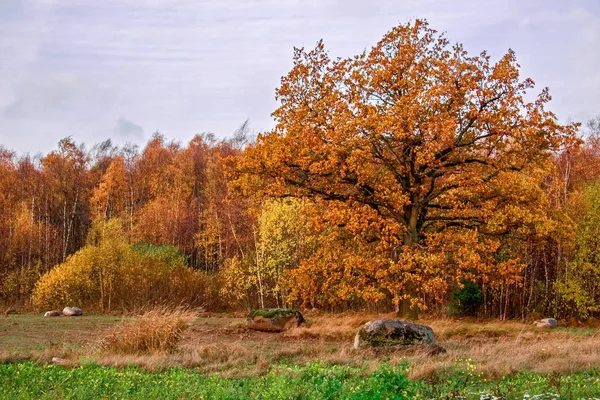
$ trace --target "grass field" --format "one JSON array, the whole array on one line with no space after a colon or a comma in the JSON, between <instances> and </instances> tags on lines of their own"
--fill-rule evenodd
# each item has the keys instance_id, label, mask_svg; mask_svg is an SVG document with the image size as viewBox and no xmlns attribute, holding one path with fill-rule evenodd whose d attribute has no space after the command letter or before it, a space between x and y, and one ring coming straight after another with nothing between
<instances>
[{"instance_id":1,"label":"grass field","mask_svg":"<svg viewBox=\"0 0 600 400\"><path fill-rule=\"evenodd\" d=\"M366 314L308 315L308 326L279 334L247 331L244 318L228 315L202 315L192 321L174 352L133 355L101 350L99 343L116 324L131 317L89 316L78 318L43 318L38 315L11 315L0 319L0 398L15 398L16 393L24 393L20 398L225 398L401 398L423 397L428 398L482 398L482 392L504 398L522 398L527 392L530 396L544 394L546 398L600 398L600 329L592 327L566 327L544 330L516 322L455 320L445 319L419 321L433 327L438 343L448 350L445 354L431 356L421 349L393 351L353 350L352 338L359 326L375 316ZM50 365L52 357L61 357L67 367Z\"/></svg>"},{"instance_id":2,"label":"grass field","mask_svg":"<svg viewBox=\"0 0 600 400\"><path fill-rule=\"evenodd\" d=\"M228 379L220 376L205 376L194 370L173 367L160 372L149 372L133 367L118 369L90 364L72 368L36 365L31 363L0 365L0 398L21 399L54 399L58 398L87 399L109 398L128 399L326 399L404 399L423 398L448 399L463 398L467 399L518 398L557 399L587 399L597 397L600 384L600 374L592 372L570 374L566 376L540 375L522 372L499 380L468 379L464 374L454 373L435 383L423 381L412 381L407 378L404 367L382 364L374 372L366 373L362 368L311 363L305 366L275 366L266 374L254 377Z\"/></svg>"}]
</instances>

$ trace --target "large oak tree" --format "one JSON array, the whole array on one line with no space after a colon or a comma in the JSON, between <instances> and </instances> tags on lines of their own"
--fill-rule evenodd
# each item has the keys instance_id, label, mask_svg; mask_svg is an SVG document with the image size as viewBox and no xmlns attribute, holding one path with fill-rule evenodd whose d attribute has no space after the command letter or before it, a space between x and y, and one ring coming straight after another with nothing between
<instances>
[{"instance_id":1,"label":"large oak tree","mask_svg":"<svg viewBox=\"0 0 600 400\"><path fill-rule=\"evenodd\" d=\"M245 183L259 181L265 191L272 196L308 197L329 204L328 222L338 227L363 225L367 242L377 242L389 261L372 272L373 284L388 289L395 299L421 296L421 286L429 285L443 292L444 286L443 269L455 266L451 279L460 280L467 269L477 264L489 275L497 262L498 237L524 229L541 229L546 205L541 185L551 166L551 153L576 142L577 124L561 125L554 114L544 108L551 98L546 88L529 102L527 92L535 86L531 79L521 79L514 52L510 51L494 64L485 52L473 57L459 44L452 45L443 34L439 34L424 21L418 20L392 29L370 50L349 58L330 59L321 40L313 50L295 49L293 69L283 79L276 95L281 105L273 114L277 123L272 131L259 136L255 145L248 148L240 169L248 173ZM445 246L455 257L439 257ZM516 260L504 260L505 264L515 269Z\"/></svg>"}]
</instances>

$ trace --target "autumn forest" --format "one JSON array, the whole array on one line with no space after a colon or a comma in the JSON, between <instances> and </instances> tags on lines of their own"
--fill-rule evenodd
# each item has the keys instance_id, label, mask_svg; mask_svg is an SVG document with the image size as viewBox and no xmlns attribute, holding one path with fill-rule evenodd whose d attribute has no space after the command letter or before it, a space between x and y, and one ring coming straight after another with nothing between
<instances>
[{"instance_id":1,"label":"autumn forest","mask_svg":"<svg viewBox=\"0 0 600 400\"><path fill-rule=\"evenodd\" d=\"M184 144L156 132L143 148L132 145L117 147L109 140L96 144L77 143L71 136L60 141L54 151L38 156L16 154L0 145L0 304L31 310L44 310L74 304L96 312L134 311L157 305L192 305L216 312L283 306L330 311L358 310L404 314L465 315L504 319L549 316L583 319L600 316L600 117L578 123L552 113L551 90L536 87L532 79L521 76L516 54L509 50L501 59L471 53L419 20L392 28L375 46L349 58L331 59L323 41L311 49L295 49L292 68L275 91L279 106L273 113L276 127L253 138L247 121L226 140L205 133Z\"/></svg>"}]
</instances>

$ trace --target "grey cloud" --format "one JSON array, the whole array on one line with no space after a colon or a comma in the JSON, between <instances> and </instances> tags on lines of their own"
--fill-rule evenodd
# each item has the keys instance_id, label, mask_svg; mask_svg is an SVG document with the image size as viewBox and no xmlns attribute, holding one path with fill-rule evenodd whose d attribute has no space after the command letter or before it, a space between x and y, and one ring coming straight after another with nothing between
<instances>
[{"instance_id":1,"label":"grey cloud","mask_svg":"<svg viewBox=\"0 0 600 400\"><path fill-rule=\"evenodd\" d=\"M99 114L105 113L114 106L118 98L116 93L110 88L102 88L76 75L68 73L42 74L30 76L21 80L14 90L13 100L2 109L1 116L10 119L61 120L86 120Z\"/></svg>"},{"instance_id":2,"label":"grey cloud","mask_svg":"<svg viewBox=\"0 0 600 400\"><path fill-rule=\"evenodd\" d=\"M122 117L118 120L113 132L121 137L128 138L134 138L138 139L143 138L143 132L144 134L143 128L139 125Z\"/></svg>"},{"instance_id":3,"label":"grey cloud","mask_svg":"<svg viewBox=\"0 0 600 400\"><path fill-rule=\"evenodd\" d=\"M25 11L25 7L22 0L2 0L0 3L0 21L5 20L7 21L10 20L21 18Z\"/></svg>"},{"instance_id":4,"label":"grey cloud","mask_svg":"<svg viewBox=\"0 0 600 400\"><path fill-rule=\"evenodd\" d=\"M446 31L451 42L462 42L471 54L486 49L495 60L510 48L515 49L524 76L532 77L542 87L548 85L555 99L549 107L564 119L572 115L582 121L599 111L600 11L597 0L492 0L484 2L477 0L256 0L144 0L91 2L83 0L0 0L0 61L0 143L19 150L45 150L30 140L39 126L54 142L67 134L75 134L82 141L95 142L109 135L142 144L144 135L138 123L149 132L157 129L173 139L187 141L198 131L212 131L222 135L230 134L249 116L258 131L266 131L274 125L270 114L277 106L273 92L292 65L292 46L312 47L322 37L332 57L347 57L373 45L394 25L416 18L427 18L435 30Z\"/></svg>"},{"instance_id":5,"label":"grey cloud","mask_svg":"<svg viewBox=\"0 0 600 400\"><path fill-rule=\"evenodd\" d=\"M2 112L3 116L9 119L19 119L27 117L27 107L25 99L17 99L12 103L5 107Z\"/></svg>"}]
</instances>

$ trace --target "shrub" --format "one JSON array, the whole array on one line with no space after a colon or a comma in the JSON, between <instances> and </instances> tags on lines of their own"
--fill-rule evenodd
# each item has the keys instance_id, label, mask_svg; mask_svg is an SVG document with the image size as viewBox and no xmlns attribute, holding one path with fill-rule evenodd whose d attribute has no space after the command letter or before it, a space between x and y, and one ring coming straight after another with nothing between
<instances>
[{"instance_id":1,"label":"shrub","mask_svg":"<svg viewBox=\"0 0 600 400\"><path fill-rule=\"evenodd\" d=\"M32 295L32 299L33 305L37 308L61 308L67 305L94 306L98 306L98 300L97 291L99 285L95 280L102 279L102 275L99 275L100 269L95 267L94 253L94 249L90 248L85 248L68 258L66 262L56 267L41 277L35 285Z\"/></svg>"},{"instance_id":2,"label":"shrub","mask_svg":"<svg viewBox=\"0 0 600 400\"><path fill-rule=\"evenodd\" d=\"M21 299L30 294L36 282L41 275L41 264L38 260L38 262L29 266L24 266L9 272L4 276L0 278L0 297L9 302L14 302Z\"/></svg>"},{"instance_id":3,"label":"shrub","mask_svg":"<svg viewBox=\"0 0 600 400\"><path fill-rule=\"evenodd\" d=\"M172 352L176 347L183 333L195 317L193 312L180 309L169 311L165 309L154 309L136 318L123 321L111 330L100 342L100 347L106 351L122 354L140 354Z\"/></svg>"},{"instance_id":4,"label":"shrub","mask_svg":"<svg viewBox=\"0 0 600 400\"><path fill-rule=\"evenodd\" d=\"M483 302L483 294L479 285L469 280L464 280L461 287L455 290L452 294L452 301L450 305L451 312L455 314L472 316L476 315Z\"/></svg>"},{"instance_id":5,"label":"shrub","mask_svg":"<svg viewBox=\"0 0 600 400\"><path fill-rule=\"evenodd\" d=\"M110 311L116 308L127 310L138 310L157 305L176 305L201 306L207 302L209 279L206 275L185 265L185 259L173 246L154 246L145 244L130 246L127 242L118 221L112 220L107 222L96 223L92 229L86 246L46 274L36 283L32 296L33 305L38 308L61 308L67 305L75 305L101 311Z\"/></svg>"}]
</instances>

